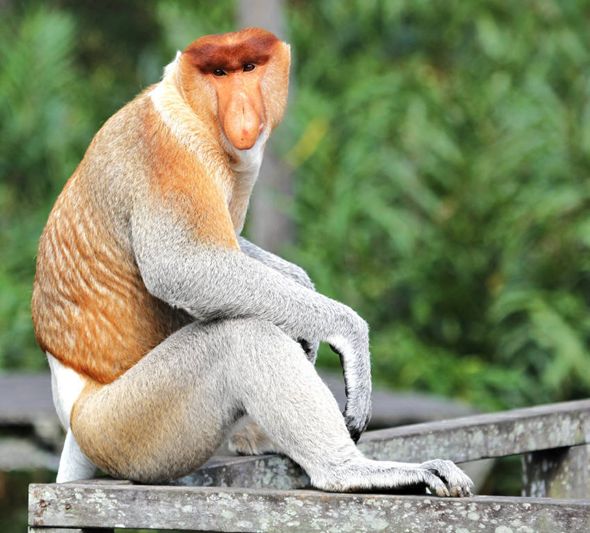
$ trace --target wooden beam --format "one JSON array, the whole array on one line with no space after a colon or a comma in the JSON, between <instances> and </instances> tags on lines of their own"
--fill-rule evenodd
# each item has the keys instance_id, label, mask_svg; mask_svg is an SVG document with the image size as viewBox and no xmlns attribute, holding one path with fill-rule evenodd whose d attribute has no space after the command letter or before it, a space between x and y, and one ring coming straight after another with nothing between
<instances>
[{"instance_id":1,"label":"wooden beam","mask_svg":"<svg viewBox=\"0 0 590 533\"><path fill-rule=\"evenodd\" d=\"M376 459L390 459L397 456L402 461L422 461L434 455L460 462L505 456L547 449L590 443L590 399L581 401L565 402L479 415L370 432L361 441L360 446L364 453Z\"/></svg>"},{"instance_id":2,"label":"wooden beam","mask_svg":"<svg viewBox=\"0 0 590 533\"><path fill-rule=\"evenodd\" d=\"M590 500L554 500L530 498L481 497L459 499L444 499L427 496L402 496L367 494L331 494L318 491L286 491L131 485L92 485L70 484L30 485L29 524L39 533L43 527L100 528L145 528L241 532L259 531L264 532L349 531L359 533L373 531L461 531L515 531L518 524L528 527L527 531L554 533L558 531L590 531Z\"/></svg>"},{"instance_id":3,"label":"wooden beam","mask_svg":"<svg viewBox=\"0 0 590 533\"><path fill-rule=\"evenodd\" d=\"M115 529L111 528L74 528L76 529L68 528L47 528L42 526L40 527L28 527L28 533L113 533Z\"/></svg>"},{"instance_id":4,"label":"wooden beam","mask_svg":"<svg viewBox=\"0 0 590 533\"><path fill-rule=\"evenodd\" d=\"M571 447L559 448L534 452L522 455L523 472L523 496L561 498L559 499L576 498L590 498L590 445L581 445Z\"/></svg>"}]
</instances>

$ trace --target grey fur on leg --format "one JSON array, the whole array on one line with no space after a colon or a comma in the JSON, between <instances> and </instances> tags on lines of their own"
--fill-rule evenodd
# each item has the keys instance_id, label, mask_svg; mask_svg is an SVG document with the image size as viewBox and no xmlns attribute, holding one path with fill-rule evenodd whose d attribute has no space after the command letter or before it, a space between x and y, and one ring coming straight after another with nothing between
<instances>
[{"instance_id":1,"label":"grey fur on leg","mask_svg":"<svg viewBox=\"0 0 590 533\"><path fill-rule=\"evenodd\" d=\"M144 205L138 201L131 218L131 234L135 258L146 287L150 293L171 305L183 309L198 320L207 321L214 319L238 317L250 317L273 323L293 339L303 339L309 342L327 341L341 352L348 394L345 410L345 419L351 435L360 435L367 425L370 417L371 383L368 326L351 308L305 287L240 251L204 245L194 240L194 231L168 205Z\"/></svg>"},{"instance_id":2,"label":"grey fur on leg","mask_svg":"<svg viewBox=\"0 0 590 533\"><path fill-rule=\"evenodd\" d=\"M91 460L113 476L145 482L161 482L189 473L207 460L238 418L246 412L264 430L281 451L301 465L317 488L330 491L391 490L425 486L438 495L460 495L469 493L469 479L450 462L433 461L422 465L367 460L352 442L336 402L299 345L280 329L269 322L255 319L232 319L203 324L195 323L186 326L165 340L116 381L85 397L77 409L73 428L80 445Z\"/></svg>"},{"instance_id":3,"label":"grey fur on leg","mask_svg":"<svg viewBox=\"0 0 590 533\"><path fill-rule=\"evenodd\" d=\"M454 496L452 497L471 496L473 484L469 477L465 474L451 461L437 459L420 464L369 460L364 457L338 466L326 473L326 477L319 477L311 480L313 485L324 490L336 492L346 491L383 490L423 492L425 488L429 493L443 497Z\"/></svg>"},{"instance_id":4,"label":"grey fur on leg","mask_svg":"<svg viewBox=\"0 0 590 533\"><path fill-rule=\"evenodd\" d=\"M302 352L291 341L270 325L256 323L255 330L268 340L269 354L274 346L283 353L282 367L272 379L277 388L269 388L267 382L257 380L257 385L248 390L248 396L243 400L246 410L265 430L273 442L278 444L280 451L290 456L303 467L310 476L312 484L318 488L334 491L375 490L397 490L425 488L440 496L457 496L470 494L471 480L451 462L437 460L422 464L379 462L366 459L356 448L347 434L335 401L311 365L301 364ZM261 404L259 396L251 396L253 390L268 400ZM296 396L298 400L295 404L288 399Z\"/></svg>"},{"instance_id":5,"label":"grey fur on leg","mask_svg":"<svg viewBox=\"0 0 590 533\"><path fill-rule=\"evenodd\" d=\"M249 417L246 417L237 424L237 426L228 440L228 447L232 452L242 455L259 455L279 451L276 446L269 439L265 432ZM241 251L250 257L273 269L308 289L315 290L314 284L307 273L303 268L257 246L241 236L237 236ZM315 364L320 343L316 340L294 339L299 342L306 354L309 361Z\"/></svg>"}]
</instances>

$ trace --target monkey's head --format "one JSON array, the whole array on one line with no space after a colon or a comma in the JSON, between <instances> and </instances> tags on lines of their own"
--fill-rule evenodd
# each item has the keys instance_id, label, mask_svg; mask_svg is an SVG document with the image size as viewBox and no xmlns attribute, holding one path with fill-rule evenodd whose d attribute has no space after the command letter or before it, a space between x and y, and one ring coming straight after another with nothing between
<instances>
[{"instance_id":1,"label":"monkey's head","mask_svg":"<svg viewBox=\"0 0 590 533\"><path fill-rule=\"evenodd\" d=\"M207 122L218 126L223 137L237 150L251 149L261 135L266 135L281 121L287 101L290 55L290 47L265 29L249 28L237 32L201 37L188 46L180 57L179 82L185 97L197 115L207 114Z\"/></svg>"}]
</instances>

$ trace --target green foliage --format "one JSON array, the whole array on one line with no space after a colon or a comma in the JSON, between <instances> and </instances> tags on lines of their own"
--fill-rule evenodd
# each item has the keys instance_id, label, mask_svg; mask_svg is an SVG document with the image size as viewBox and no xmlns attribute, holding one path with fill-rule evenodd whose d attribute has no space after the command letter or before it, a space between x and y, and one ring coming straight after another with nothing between
<instances>
[{"instance_id":1,"label":"green foliage","mask_svg":"<svg viewBox=\"0 0 590 533\"><path fill-rule=\"evenodd\" d=\"M92 126L83 106L79 105L82 86L73 63L74 20L65 13L41 8L29 10L17 23L7 18L0 28L0 129L0 247L4 253L0 268L0 367L40 367L43 363L33 339L29 305L37 240L45 221L49 205L63 184L64 178L75 168L85 144L89 139Z\"/></svg>"},{"instance_id":2,"label":"green foliage","mask_svg":"<svg viewBox=\"0 0 590 533\"><path fill-rule=\"evenodd\" d=\"M586 25L587 1L471 2L324 0L291 2L288 12L296 89L279 141L284 157L292 164L297 180L297 199L292 211L298 222L300 243L289 254L308 268L319 289L355 307L370 321L376 380L381 383L457 396L482 407L494 408L577 397L590 394L589 354L590 234L588 171L590 167L590 37ZM51 3L29 0L0 20L0 244L4 253L0 273L0 368L30 368L44 364L32 337L28 308L36 242L53 200L82 155L94 131L116 109L160 75L163 64L196 35L233 29L234 2L142 1L83 2L71 0ZM337 366L337 358L325 355L320 361Z\"/></svg>"},{"instance_id":3,"label":"green foliage","mask_svg":"<svg viewBox=\"0 0 590 533\"><path fill-rule=\"evenodd\" d=\"M55 192L63 179L59 174L64 168L75 163L80 147L79 131L84 127L71 104L74 93L80 89L72 62L72 50L74 39L72 18L60 12L36 9L24 16L17 27L6 23L0 27L0 62L3 68L0 72L0 100L3 104L0 108L0 172L3 187L7 186L20 197L47 195Z\"/></svg>"},{"instance_id":4,"label":"green foliage","mask_svg":"<svg viewBox=\"0 0 590 533\"><path fill-rule=\"evenodd\" d=\"M299 257L323 289L355 306L371 321L376 379L393 386L418 388L460 397L489 408L571 398L590 392L589 354L589 192L589 37L583 17L588 3L540 1L523 3L489 2L326 2L295 5L291 20L297 60L298 93L290 124L297 148L287 153L296 168L299 189L297 208L301 241Z\"/></svg>"},{"instance_id":5,"label":"green foliage","mask_svg":"<svg viewBox=\"0 0 590 533\"><path fill-rule=\"evenodd\" d=\"M174 57L178 27L184 24L186 36L190 22L194 23L196 30L210 32L223 20L232 20L227 15L231 5L226 0L209 9L202 4L181 17L181 8L190 8L190 3L182 0L151 5L137 0L122 3L65 1L49 9L47 2L31 0L5 10L7 15L0 18L0 195L0 244L3 260L0 264L0 369L28 368L37 369L45 366L45 361L35 343L30 316L30 300L38 239L55 198L78 163L96 130L112 113L148 84L159 80L163 66Z\"/></svg>"}]
</instances>

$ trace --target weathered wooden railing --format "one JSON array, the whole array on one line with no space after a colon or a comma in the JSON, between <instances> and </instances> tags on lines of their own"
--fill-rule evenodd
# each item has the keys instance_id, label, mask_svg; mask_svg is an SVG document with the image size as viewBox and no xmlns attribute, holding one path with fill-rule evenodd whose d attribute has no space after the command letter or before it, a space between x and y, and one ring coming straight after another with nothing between
<instances>
[{"instance_id":1,"label":"weathered wooden railing","mask_svg":"<svg viewBox=\"0 0 590 533\"><path fill-rule=\"evenodd\" d=\"M287 458L276 456L246 457L215 460L173 486L145 486L117 481L95 481L30 486L29 521L31 532L65 531L57 528L98 529L103 531L115 528L146 528L214 531L413 531L544 532L590 532L590 399L369 432L358 445L368 457L416 462L434 456L461 462L519 454L523 455L523 498L481 496L462 499L443 499L430 496L410 496L371 494L331 494L305 489L308 480L304 473Z\"/></svg>"}]
</instances>

